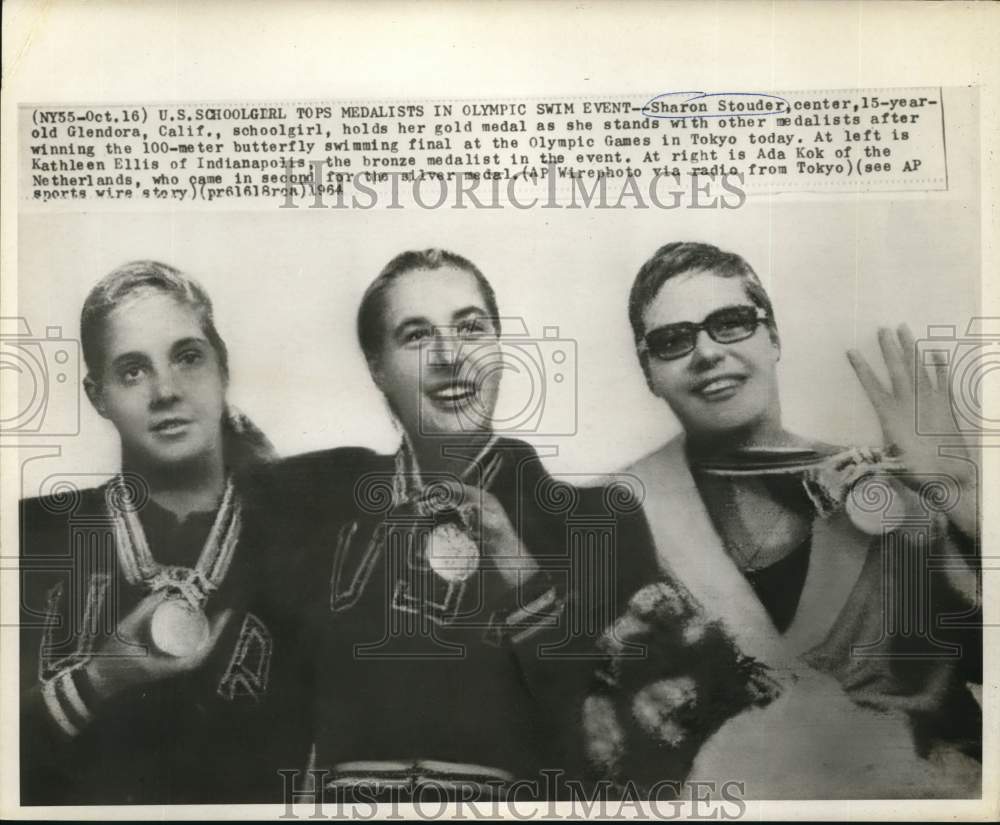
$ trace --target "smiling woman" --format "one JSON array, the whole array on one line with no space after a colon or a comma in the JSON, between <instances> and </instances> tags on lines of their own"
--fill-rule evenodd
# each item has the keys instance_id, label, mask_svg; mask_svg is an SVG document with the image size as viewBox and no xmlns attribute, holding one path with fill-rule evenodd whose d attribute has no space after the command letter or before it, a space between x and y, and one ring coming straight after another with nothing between
<instances>
[{"instance_id":1,"label":"smiling woman","mask_svg":"<svg viewBox=\"0 0 1000 825\"><path fill-rule=\"evenodd\" d=\"M783 425L777 384L781 349L774 309L755 272L742 257L703 243L677 242L662 246L642 267L633 285L628 308L639 359L651 391L666 402L685 432L629 468L646 486L645 508L663 567L674 572L752 658L787 676L793 687L774 705L733 720L708 742L693 771L696 779L739 776L758 799L978 795L983 718L966 684L982 680L982 631L974 586L977 564L976 479L959 445L952 460L938 449L941 443L962 444L956 431L949 440L918 435L912 423L918 395L943 422L933 432L954 431L947 381L933 382L917 359L914 339L906 326L879 335L893 390L886 390L860 354L848 355L882 423L887 447L835 447L789 432ZM951 503L935 510L921 486L929 478L948 479ZM948 575L930 575L930 557L949 560ZM830 714L828 728L814 722Z\"/></svg>"},{"instance_id":2,"label":"smiling woman","mask_svg":"<svg viewBox=\"0 0 1000 825\"><path fill-rule=\"evenodd\" d=\"M631 665L642 645L619 644L623 632L638 621L614 622L625 606L671 626L656 648L663 654L642 671L656 678L676 677L687 688L670 709L676 734L658 745L660 778L684 779L698 745L729 714L765 696L749 687L755 668L739 659L725 635L697 624L698 608L664 575L663 590L643 588L657 579L651 541L629 479L585 490L550 474L531 445L495 433L493 416L500 380L500 318L493 288L472 261L451 252L434 249L401 253L390 261L367 289L357 315L358 339L373 378L403 433L394 456L346 447L291 458L255 473L258 483L248 507L271 564L261 571L275 605L289 613L283 623L309 642L303 653L315 687L315 766L334 800L410 799L428 794L454 799L515 793L541 799L566 795L542 780L544 770L573 780L619 777L623 769L601 740L599 718L584 711L620 698L618 665Z\"/></svg>"},{"instance_id":3,"label":"smiling woman","mask_svg":"<svg viewBox=\"0 0 1000 825\"><path fill-rule=\"evenodd\" d=\"M388 264L366 292L358 312L358 337L373 377L419 459L429 467L438 467L448 443L456 449L480 448L489 435L497 399L501 370L497 369L501 324L494 289L475 265L463 257L443 250L403 253Z\"/></svg>"},{"instance_id":4,"label":"smiling woman","mask_svg":"<svg viewBox=\"0 0 1000 825\"><path fill-rule=\"evenodd\" d=\"M22 569L43 571L27 577L21 619L22 683L21 732L22 804L122 803L149 804L264 800L277 796L272 770L303 754L283 752L281 734L272 729L270 667L275 658L267 614L252 604L246 586L249 536L244 535L242 497L233 473L273 456L268 440L243 416L227 406L228 354L213 322L211 301L197 283L164 264L144 260L118 268L93 288L83 307L80 336L88 371L84 386L97 411L114 425L121 442L122 472L104 486L21 501ZM244 737L236 742L229 732L240 729Z\"/></svg>"}]
</instances>

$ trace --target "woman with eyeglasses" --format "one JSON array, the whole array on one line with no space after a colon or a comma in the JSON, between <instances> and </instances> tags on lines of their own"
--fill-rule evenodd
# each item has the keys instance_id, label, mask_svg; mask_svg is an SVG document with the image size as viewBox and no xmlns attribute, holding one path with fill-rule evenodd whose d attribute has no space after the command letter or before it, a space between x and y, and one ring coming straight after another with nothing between
<instances>
[{"instance_id":1,"label":"woman with eyeglasses","mask_svg":"<svg viewBox=\"0 0 1000 825\"><path fill-rule=\"evenodd\" d=\"M566 780L628 779L639 769L607 736L606 721L637 679L669 701L636 723L655 733L660 780L683 781L698 746L732 711L769 698L769 684L668 575L657 575L650 538L633 495L619 484L583 490L548 473L533 447L492 430L502 365L500 317L492 285L469 259L435 249L403 253L392 259L365 292L356 318L360 348L403 438L394 456L347 447L289 459L259 474L258 510L270 515L260 528L281 551L265 554L282 565L268 573L273 600L291 610L316 676L314 777L328 799L543 799L567 796ZM655 646L630 645L624 637L637 626L663 628Z\"/></svg>"},{"instance_id":2,"label":"woman with eyeglasses","mask_svg":"<svg viewBox=\"0 0 1000 825\"><path fill-rule=\"evenodd\" d=\"M935 384L916 361L914 340L907 328L879 333L893 388L884 388L860 353L849 356L880 418L887 448L837 447L789 432L782 423L777 370L782 349L772 303L754 271L741 257L701 243L671 243L659 249L640 271L631 290L629 313L640 362L650 390L668 403L684 433L628 469L646 485L645 509L662 563L674 571L713 617L721 621L747 655L790 677L799 686L770 707L733 719L704 749L695 773L741 777L751 798L843 796L962 796L978 786L982 715L966 684L981 679L981 628L975 595L976 481L974 464L937 455L938 442L915 435L913 414L916 395L942 421L949 417L944 372ZM929 479L945 480L950 504L935 508L934 496L913 494ZM823 732L815 724L824 716L832 720Z\"/></svg>"},{"instance_id":3,"label":"woman with eyeglasses","mask_svg":"<svg viewBox=\"0 0 1000 825\"><path fill-rule=\"evenodd\" d=\"M116 428L121 444L121 472L101 486L82 488L56 476L44 495L21 502L21 804L175 804L280 800L278 768L305 762L307 752L295 723L298 687L274 642L275 625L250 597L253 534L245 529L243 495L237 474L276 457L266 437L227 403L228 351L214 324L212 302L199 284L172 267L153 261L137 261L115 269L92 289L81 312L81 343L87 370L85 389L96 410Z\"/></svg>"}]
</instances>

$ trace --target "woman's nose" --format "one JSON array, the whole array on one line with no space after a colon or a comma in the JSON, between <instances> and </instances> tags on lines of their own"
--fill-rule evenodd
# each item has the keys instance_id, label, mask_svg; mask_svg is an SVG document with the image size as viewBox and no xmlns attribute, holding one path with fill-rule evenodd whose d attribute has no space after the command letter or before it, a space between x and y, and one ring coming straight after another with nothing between
<instances>
[{"instance_id":1,"label":"woman's nose","mask_svg":"<svg viewBox=\"0 0 1000 825\"><path fill-rule=\"evenodd\" d=\"M166 400L172 400L178 397L179 392L177 383L175 377L170 370L160 370L155 373L151 382L152 388L152 401L161 403Z\"/></svg>"},{"instance_id":2,"label":"woman's nose","mask_svg":"<svg viewBox=\"0 0 1000 825\"><path fill-rule=\"evenodd\" d=\"M446 331L437 330L429 348L428 360L431 366L452 367L457 361L457 346L454 337Z\"/></svg>"},{"instance_id":3,"label":"woman's nose","mask_svg":"<svg viewBox=\"0 0 1000 825\"><path fill-rule=\"evenodd\" d=\"M695 342L695 346L691 355L691 360L692 364L712 364L717 362L725 356L725 345L719 343L713 340L706 330L699 330Z\"/></svg>"}]
</instances>

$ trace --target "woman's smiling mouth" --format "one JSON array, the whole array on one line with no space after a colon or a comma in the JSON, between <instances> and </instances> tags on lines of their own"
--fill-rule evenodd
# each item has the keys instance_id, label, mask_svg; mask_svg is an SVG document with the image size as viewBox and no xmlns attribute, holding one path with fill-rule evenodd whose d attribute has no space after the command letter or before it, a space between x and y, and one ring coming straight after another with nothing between
<instances>
[{"instance_id":1,"label":"woman's smiling mouth","mask_svg":"<svg viewBox=\"0 0 1000 825\"><path fill-rule=\"evenodd\" d=\"M448 406L455 406L463 404L473 399L476 394L476 386L471 382L462 381L446 383L426 392L428 398L436 404Z\"/></svg>"},{"instance_id":2,"label":"woman's smiling mouth","mask_svg":"<svg viewBox=\"0 0 1000 825\"><path fill-rule=\"evenodd\" d=\"M725 400L733 396L747 380L746 376L738 374L725 374L700 381L691 389L694 394L706 401L718 401Z\"/></svg>"}]
</instances>

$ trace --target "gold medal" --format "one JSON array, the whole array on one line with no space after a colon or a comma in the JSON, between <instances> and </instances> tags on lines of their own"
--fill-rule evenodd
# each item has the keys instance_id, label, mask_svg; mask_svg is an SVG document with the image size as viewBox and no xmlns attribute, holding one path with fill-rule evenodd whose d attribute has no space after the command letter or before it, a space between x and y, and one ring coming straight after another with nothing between
<instances>
[{"instance_id":1,"label":"gold medal","mask_svg":"<svg viewBox=\"0 0 1000 825\"><path fill-rule=\"evenodd\" d=\"M211 530L194 568L159 564L153 557L142 526L134 510L120 507L122 478L118 477L107 489L107 506L115 525L116 547L120 564L125 578L130 584L142 586L151 593L164 592L167 598L154 609L147 630L149 640L160 653L177 657L189 656L198 651L210 637L210 623L202 608L224 579L233 557L241 529L241 506L232 479L228 479L221 503Z\"/></svg>"},{"instance_id":2,"label":"gold medal","mask_svg":"<svg viewBox=\"0 0 1000 825\"><path fill-rule=\"evenodd\" d=\"M460 582L466 580L480 567L480 550L469 534L457 523L449 521L436 525L429 536L426 552L427 562L437 575L449 582Z\"/></svg>"},{"instance_id":3,"label":"gold medal","mask_svg":"<svg viewBox=\"0 0 1000 825\"><path fill-rule=\"evenodd\" d=\"M150 639L155 647L162 653L176 657L184 657L196 653L208 639L210 632L209 622L204 612L183 598L171 597L157 606L152 615L149 628Z\"/></svg>"}]
</instances>

